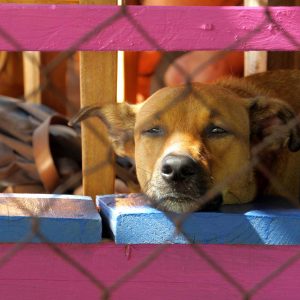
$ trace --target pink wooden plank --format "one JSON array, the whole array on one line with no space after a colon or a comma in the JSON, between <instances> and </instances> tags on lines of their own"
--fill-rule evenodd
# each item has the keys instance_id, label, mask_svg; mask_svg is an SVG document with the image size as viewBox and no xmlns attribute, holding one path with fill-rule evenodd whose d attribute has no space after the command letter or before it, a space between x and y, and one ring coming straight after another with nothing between
<instances>
[{"instance_id":1,"label":"pink wooden plank","mask_svg":"<svg viewBox=\"0 0 300 300\"><path fill-rule=\"evenodd\" d=\"M269 8L272 18L279 24L276 26L265 18L265 8L260 7L158 7L134 6L126 8L126 14L130 15L131 22L125 16L120 7L109 6L49 5L21 5L7 4L0 6L0 50L41 50L45 51L60 50L66 50L72 47L81 50L140 50L163 49L168 51L175 50L195 50L200 49L207 50L231 48L242 50L299 50L300 38L300 7L277 7ZM133 24L139 24L141 30L137 30ZM252 34L258 26L262 29ZM152 38L145 38L145 32ZM282 33L287 33L289 37ZM95 32L91 33L96 28Z\"/></svg>"},{"instance_id":2,"label":"pink wooden plank","mask_svg":"<svg viewBox=\"0 0 300 300\"><path fill-rule=\"evenodd\" d=\"M177 245L170 245L165 248L163 252L139 273L131 277L112 292L112 299L232 299L243 299L242 292L252 288L292 256L299 255L300 251L300 246L286 246L282 247L211 245L200 246L203 251L237 283L238 288L225 279L189 246ZM2 244L0 248L0 297L7 300L14 299L48 299L100 299L101 289L73 266L57 255L44 244L27 244L24 249L18 252L7 262L3 264L1 257L11 251L14 245L10 244ZM108 243L99 245L56 245L66 254L76 261L95 278L107 287L112 285L127 272L139 264L161 246L140 245L129 248ZM297 260L282 273L256 292L252 299L299 299L300 289L299 280L300 262Z\"/></svg>"}]
</instances>

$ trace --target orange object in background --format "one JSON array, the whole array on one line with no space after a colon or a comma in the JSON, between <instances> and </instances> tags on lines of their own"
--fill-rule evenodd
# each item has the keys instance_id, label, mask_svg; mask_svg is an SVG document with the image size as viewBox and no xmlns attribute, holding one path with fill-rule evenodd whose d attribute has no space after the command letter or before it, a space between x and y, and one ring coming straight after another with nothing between
<instances>
[{"instance_id":1,"label":"orange object in background","mask_svg":"<svg viewBox=\"0 0 300 300\"><path fill-rule=\"evenodd\" d=\"M143 52L125 52L125 100L131 103L141 102L150 96L150 89L152 76L155 72L155 70L162 60L163 53L156 51L147 51ZM241 75L243 70L243 52L231 52L195 76L195 81L207 82L225 75ZM141 5L182 6L217 6L242 5L244 1L238 0L143 0ZM209 59L218 51L204 51L201 58L201 51L193 51L176 59L176 63L183 67L187 73L192 73L192 67L199 65L204 61ZM173 85L182 83L185 79L180 76L175 68L171 64L164 74L160 74L166 85Z\"/></svg>"},{"instance_id":2,"label":"orange object in background","mask_svg":"<svg viewBox=\"0 0 300 300\"><path fill-rule=\"evenodd\" d=\"M150 96L150 89L151 77L153 76L155 68L156 68L161 59L162 55L160 52L154 51L147 51L145 52L141 52L139 57L140 59L138 65L138 70L137 91L137 102L141 102Z\"/></svg>"},{"instance_id":3,"label":"orange object in background","mask_svg":"<svg viewBox=\"0 0 300 300\"><path fill-rule=\"evenodd\" d=\"M141 102L149 97L150 87L151 78L153 74L156 67L160 61L162 54L157 51L145 51L141 52L125 52L125 98L127 102L132 103Z\"/></svg>"},{"instance_id":4,"label":"orange object in background","mask_svg":"<svg viewBox=\"0 0 300 300\"><path fill-rule=\"evenodd\" d=\"M23 60L22 52L10 52L0 51L0 95L18 98L22 98L24 95ZM67 66L66 61L63 61L50 71L41 76L42 86L42 103L62 114L66 114L66 78ZM54 60L58 54L58 52L42 52L42 59L40 68L43 68Z\"/></svg>"}]
</instances>

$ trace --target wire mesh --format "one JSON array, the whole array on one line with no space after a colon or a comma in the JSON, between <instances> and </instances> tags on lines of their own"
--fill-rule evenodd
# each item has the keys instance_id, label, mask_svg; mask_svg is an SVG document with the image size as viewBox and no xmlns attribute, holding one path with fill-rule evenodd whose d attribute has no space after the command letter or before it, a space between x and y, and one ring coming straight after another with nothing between
<instances>
[{"instance_id":1,"label":"wire mesh","mask_svg":"<svg viewBox=\"0 0 300 300\"><path fill-rule=\"evenodd\" d=\"M113 292L137 274L148 267L169 245L165 244L155 248L153 252L128 272L124 274L111 285L104 284L102 280L98 278L83 266L80 262L75 260L62 250L59 245L53 243L41 232L39 224L39 215L44 211L27 212L32 215L32 230L5 255L0 258L0 268L11 260L28 243L36 236L53 251L87 278L99 291L100 299L109 299ZM163 52L164 50L151 36L144 28L142 24L138 23L127 8L125 2L117 13L85 34L67 51L59 53L55 58L46 65L41 65L30 56L32 63L38 65L43 80L39 88L31 93L33 95L49 88L60 100L63 105L67 106L67 110L73 113L77 112L77 106L60 90L52 83L51 74L59 65L69 59L73 59L78 47L121 18L126 18L135 29L156 49ZM237 48L237 46L253 38L265 26L270 23L276 28L282 32L288 41L300 50L300 46L296 39L283 29L272 16L267 5L264 11L266 16L257 27L243 37L237 40L222 51L217 52L213 57L199 65L192 74L187 74L184 69L171 58L169 53L165 53L167 61L174 66L185 79L185 87L157 113L140 126L143 127L151 122L151 118L157 119L190 96L198 99L199 105L207 106L206 100L200 92L194 88L193 79L197 74L204 72L206 67L217 62L226 56L228 52ZM272 184L278 188L282 183L272 173L260 158L260 154L264 152L268 147L286 135L286 131L291 131L299 126L300 115L291 117L275 131L267 135L251 149L251 159L240 167L239 171L229 176L223 181L206 191L201 197L201 204L210 202L215 197L221 193L228 184L233 182L243 174L256 166ZM253 287L247 290L218 263L218 259L210 257L202 248L200 244L194 244L190 237L186 235L182 229L184 221L189 217L191 213L185 213L179 218L174 219L172 215L166 212L166 216L176 224L176 230L170 234L175 236L179 234L183 235L192 244L186 247L192 247L194 252L202 258L232 286L238 291L242 299L251 299L255 294L272 280L284 272L300 258L300 251L285 261ZM85 170L83 176L87 176L107 165L113 164L113 149L110 144L107 157L103 157L99 163L91 168ZM17 52L22 49L21 45L10 35L0 28L0 36L12 44ZM89 129L94 133L95 138L106 144L105 134L88 124ZM299 207L299 199L295 199L291 196L286 198L294 205ZM65 190L65 186L58 188L54 193L61 193ZM20 95L21 100L27 99L30 95ZM51 209L51 205L43 207L45 211ZM19 207L26 210L22 203L18 202ZM157 207L160 203L154 202L152 206ZM4 64L0 64L0 70L3 70ZM162 81L162 77L157 79ZM291 191L287 191L288 196Z\"/></svg>"}]
</instances>

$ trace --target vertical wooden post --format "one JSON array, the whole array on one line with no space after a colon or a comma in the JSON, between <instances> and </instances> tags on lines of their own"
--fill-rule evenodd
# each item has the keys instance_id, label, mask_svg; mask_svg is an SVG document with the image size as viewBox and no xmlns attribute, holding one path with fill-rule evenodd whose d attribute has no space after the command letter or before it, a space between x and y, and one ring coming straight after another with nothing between
<instances>
[{"instance_id":1,"label":"vertical wooden post","mask_svg":"<svg viewBox=\"0 0 300 300\"><path fill-rule=\"evenodd\" d=\"M246 51L244 57L244 75L246 76L257 73L266 71L267 69L267 52L265 51ZM264 5L264 6L268 4L268 0L244 0L244 5L247 6L257 6Z\"/></svg>"},{"instance_id":2,"label":"vertical wooden post","mask_svg":"<svg viewBox=\"0 0 300 300\"><path fill-rule=\"evenodd\" d=\"M98 194L109 194L114 192L114 168L112 162L110 151L110 145L106 137L106 129L100 121L96 119L92 119L82 123L82 129L83 189L84 194L94 197ZM117 74L117 52L80 52L80 77L81 99L81 107L96 104L100 106L106 103L111 103L116 101ZM80 0L80 4L101 4L103 5L116 4L116 0ZM99 133L106 138L99 137L99 134L95 134L94 129Z\"/></svg>"},{"instance_id":3,"label":"vertical wooden post","mask_svg":"<svg viewBox=\"0 0 300 300\"><path fill-rule=\"evenodd\" d=\"M23 66L24 88L24 94L27 102L36 103L41 103L41 91L39 90L41 82L40 79L40 73L41 57L40 52L36 51L27 51L23 52Z\"/></svg>"}]
</instances>

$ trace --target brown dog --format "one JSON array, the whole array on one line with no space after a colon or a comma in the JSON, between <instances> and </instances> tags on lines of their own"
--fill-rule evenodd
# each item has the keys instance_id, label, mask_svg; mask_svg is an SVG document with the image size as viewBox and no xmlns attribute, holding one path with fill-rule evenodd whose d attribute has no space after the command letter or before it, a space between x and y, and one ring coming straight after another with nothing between
<instances>
[{"instance_id":1,"label":"brown dog","mask_svg":"<svg viewBox=\"0 0 300 300\"><path fill-rule=\"evenodd\" d=\"M272 194L284 196L299 202L300 184L300 143L299 113L300 109L300 70L291 70L262 73L242 79L226 79L209 85L197 84L161 89L143 103L137 105L119 104L85 108L73 119L73 123L96 115L107 125L110 138L115 151L118 155L131 157L135 160L138 180L142 190L160 209L176 212L187 212L204 208L210 203L215 203L216 196L221 195L224 204L251 202L257 194Z\"/></svg>"}]
</instances>

